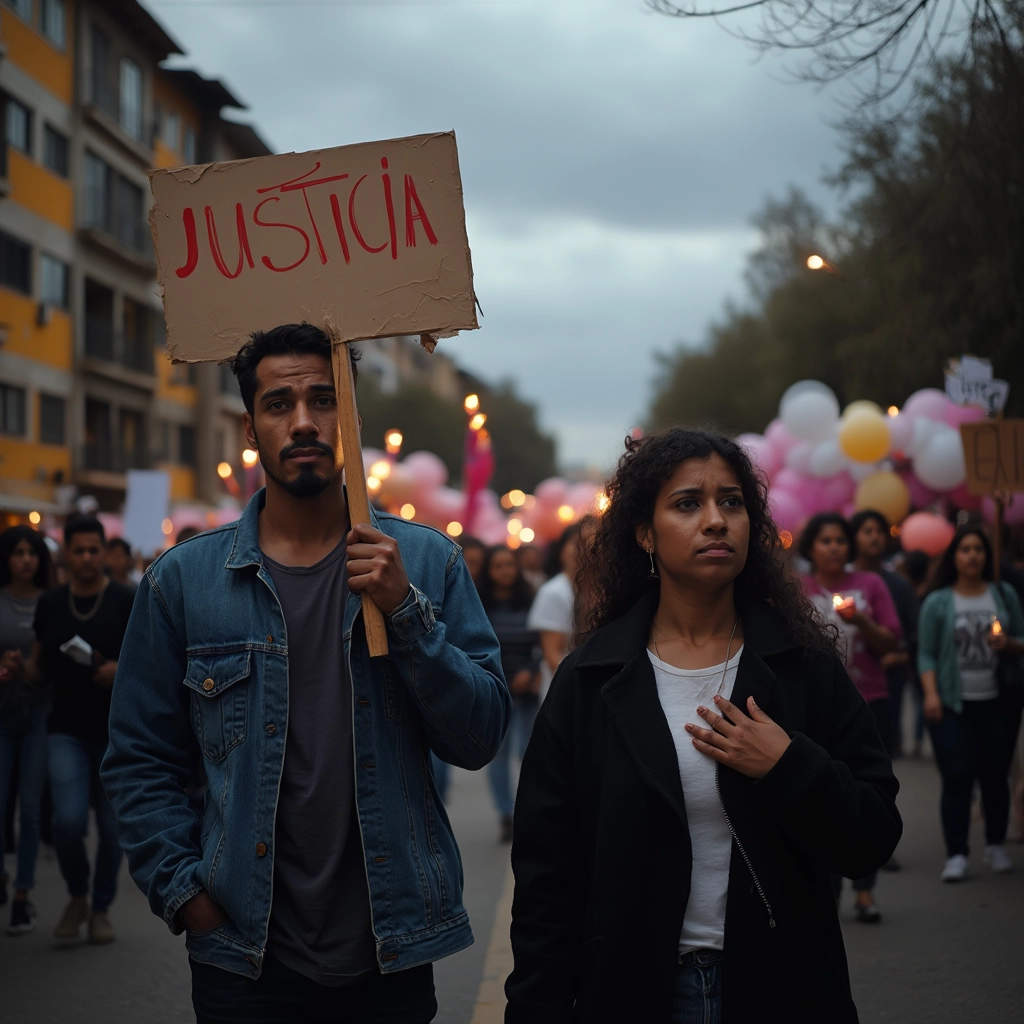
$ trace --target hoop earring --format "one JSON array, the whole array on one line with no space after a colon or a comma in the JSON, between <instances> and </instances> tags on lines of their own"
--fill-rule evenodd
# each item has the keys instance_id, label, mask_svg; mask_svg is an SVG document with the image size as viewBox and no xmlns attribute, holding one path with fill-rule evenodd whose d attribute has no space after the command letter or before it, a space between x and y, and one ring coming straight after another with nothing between
<instances>
[{"instance_id":1,"label":"hoop earring","mask_svg":"<svg viewBox=\"0 0 1024 1024\"><path fill-rule=\"evenodd\" d=\"M651 566L649 575L651 579L658 579L659 575L656 568L653 549L648 549L647 553L648 553L650 560L650 564Z\"/></svg>"}]
</instances>

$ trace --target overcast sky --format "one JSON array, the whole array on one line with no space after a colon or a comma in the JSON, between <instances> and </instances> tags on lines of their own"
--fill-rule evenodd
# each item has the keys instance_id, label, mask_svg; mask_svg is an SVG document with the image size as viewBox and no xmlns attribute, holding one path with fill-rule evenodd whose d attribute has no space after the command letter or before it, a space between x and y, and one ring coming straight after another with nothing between
<instances>
[{"instance_id":1,"label":"overcast sky","mask_svg":"<svg viewBox=\"0 0 1024 1024\"><path fill-rule=\"evenodd\" d=\"M642 419L657 368L653 354L700 340L727 298L744 301L743 257L757 242L748 222L767 194L778 195L792 182L828 206L833 200L820 183L822 172L837 163L836 135L825 122L837 113L836 96L790 80L774 57L755 62L753 50L710 22L680 22L650 13L641 0L301 0L150 0L149 6L188 53L176 62L225 81L251 110L230 116L251 121L276 151L290 151L453 129L457 133L476 289L484 314L481 330L440 344L463 365L490 380L513 377L522 396L538 404L542 425L556 434L560 462L612 466L626 432Z\"/></svg>"}]
</instances>

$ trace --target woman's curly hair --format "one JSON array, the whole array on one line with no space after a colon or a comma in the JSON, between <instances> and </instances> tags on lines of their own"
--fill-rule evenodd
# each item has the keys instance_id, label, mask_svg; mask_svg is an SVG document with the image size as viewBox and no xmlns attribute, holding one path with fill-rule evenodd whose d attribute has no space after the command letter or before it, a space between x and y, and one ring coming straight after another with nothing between
<instances>
[{"instance_id":1,"label":"woman's curly hair","mask_svg":"<svg viewBox=\"0 0 1024 1024\"><path fill-rule=\"evenodd\" d=\"M580 548L580 569L576 578L577 598L574 645L584 643L594 632L626 612L655 583L650 574L650 558L636 540L637 528L651 523L657 495L681 463L693 459L707 459L717 454L734 470L739 480L750 524L749 548L746 562L734 585L738 605L762 601L778 612L791 639L807 654L832 653L835 649L834 631L820 624L797 579L784 561L777 528L769 510L766 484L740 445L710 430L672 427L642 439L626 438L626 450L606 491L610 504Z\"/></svg>"}]
</instances>

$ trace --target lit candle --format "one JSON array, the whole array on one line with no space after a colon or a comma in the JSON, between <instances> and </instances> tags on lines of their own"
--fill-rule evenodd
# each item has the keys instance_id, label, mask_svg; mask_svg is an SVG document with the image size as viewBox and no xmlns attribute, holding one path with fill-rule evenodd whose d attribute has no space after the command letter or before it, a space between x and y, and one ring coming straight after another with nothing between
<instances>
[{"instance_id":1,"label":"lit candle","mask_svg":"<svg viewBox=\"0 0 1024 1024\"><path fill-rule=\"evenodd\" d=\"M991 627L991 635L997 636L1002 633L1002 629L1001 624L997 617L993 616Z\"/></svg>"}]
</instances>

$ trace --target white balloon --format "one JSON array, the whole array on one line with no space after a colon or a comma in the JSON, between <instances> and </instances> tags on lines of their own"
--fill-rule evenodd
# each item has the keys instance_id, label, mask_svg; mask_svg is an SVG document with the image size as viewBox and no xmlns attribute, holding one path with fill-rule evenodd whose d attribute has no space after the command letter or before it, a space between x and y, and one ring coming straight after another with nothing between
<instances>
[{"instance_id":1,"label":"white balloon","mask_svg":"<svg viewBox=\"0 0 1024 1024\"><path fill-rule=\"evenodd\" d=\"M838 409L838 401L832 389L820 381L808 379L797 382L786 389L780 400L779 407L779 418L783 413L784 409L790 400L807 393L814 393L827 396L836 401L836 405Z\"/></svg>"},{"instance_id":2,"label":"white balloon","mask_svg":"<svg viewBox=\"0 0 1024 1024\"><path fill-rule=\"evenodd\" d=\"M914 431L914 420L905 414L901 413L888 419L892 450L905 451L908 445L912 442Z\"/></svg>"},{"instance_id":3,"label":"white balloon","mask_svg":"<svg viewBox=\"0 0 1024 1024\"><path fill-rule=\"evenodd\" d=\"M916 417L913 421L914 425L911 440L905 447L905 453L914 456L924 448L942 425L925 417Z\"/></svg>"},{"instance_id":4,"label":"white balloon","mask_svg":"<svg viewBox=\"0 0 1024 1024\"><path fill-rule=\"evenodd\" d=\"M785 465L788 467L801 474L807 474L809 471L809 464L811 455L813 450L813 446L810 442L802 441L788 451L785 458Z\"/></svg>"},{"instance_id":5,"label":"white balloon","mask_svg":"<svg viewBox=\"0 0 1024 1024\"><path fill-rule=\"evenodd\" d=\"M861 482L879 471L879 464L875 463L862 463L851 460L847 460L846 465L847 470L852 479L857 483Z\"/></svg>"},{"instance_id":6,"label":"white balloon","mask_svg":"<svg viewBox=\"0 0 1024 1024\"><path fill-rule=\"evenodd\" d=\"M786 400L780 415L783 424L791 435L803 441L814 443L824 442L834 436L839 415L839 404L834 394L813 390L808 390Z\"/></svg>"},{"instance_id":7,"label":"white balloon","mask_svg":"<svg viewBox=\"0 0 1024 1024\"><path fill-rule=\"evenodd\" d=\"M948 491L962 484L966 479L966 471L963 447L960 433L955 429L944 427L939 429L916 455L913 460L914 472L920 482L935 491Z\"/></svg>"},{"instance_id":8,"label":"white balloon","mask_svg":"<svg viewBox=\"0 0 1024 1024\"><path fill-rule=\"evenodd\" d=\"M808 469L811 475L818 478L829 478L838 474L846 467L846 460L837 440L833 438L817 445L813 448L808 463Z\"/></svg>"}]
</instances>

